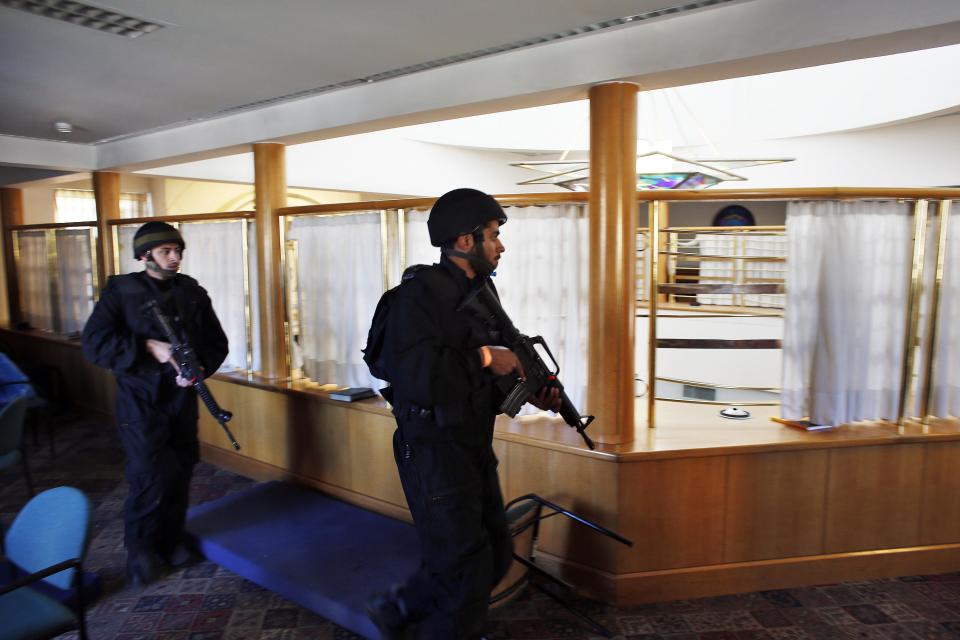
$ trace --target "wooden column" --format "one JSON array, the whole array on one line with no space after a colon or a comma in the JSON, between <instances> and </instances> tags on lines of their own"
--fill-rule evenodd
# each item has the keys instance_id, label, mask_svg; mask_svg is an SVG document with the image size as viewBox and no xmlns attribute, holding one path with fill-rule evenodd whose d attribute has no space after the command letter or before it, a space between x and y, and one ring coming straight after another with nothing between
<instances>
[{"instance_id":1,"label":"wooden column","mask_svg":"<svg viewBox=\"0 0 960 640\"><path fill-rule=\"evenodd\" d=\"M20 307L19 287L15 265L12 226L24 224L23 207L23 193L21 189L7 188L0 188L0 215L2 215L2 222L4 267L10 326L15 326L23 320Z\"/></svg>"},{"instance_id":2,"label":"wooden column","mask_svg":"<svg viewBox=\"0 0 960 640\"><path fill-rule=\"evenodd\" d=\"M261 360L260 374L267 379L285 378L289 375L286 350L285 319L282 291L281 257L282 253L280 227L274 210L286 206L285 146L277 143L259 143L253 145L255 168L255 201L257 236L257 270L258 278Z\"/></svg>"},{"instance_id":3,"label":"wooden column","mask_svg":"<svg viewBox=\"0 0 960 640\"><path fill-rule=\"evenodd\" d=\"M99 285L102 289L106 284L107 276L115 274L113 246L113 231L107 221L120 218L120 174L115 172L96 171L92 175L97 210L98 236L97 264Z\"/></svg>"},{"instance_id":4,"label":"wooden column","mask_svg":"<svg viewBox=\"0 0 960 640\"><path fill-rule=\"evenodd\" d=\"M634 440L634 375L636 239L637 215L636 192L636 138L637 86L629 83L610 83L592 87L589 94L591 118L589 229L590 255L589 284L589 324L587 412L597 417L590 430L595 441L607 443L624 443Z\"/></svg>"}]
</instances>

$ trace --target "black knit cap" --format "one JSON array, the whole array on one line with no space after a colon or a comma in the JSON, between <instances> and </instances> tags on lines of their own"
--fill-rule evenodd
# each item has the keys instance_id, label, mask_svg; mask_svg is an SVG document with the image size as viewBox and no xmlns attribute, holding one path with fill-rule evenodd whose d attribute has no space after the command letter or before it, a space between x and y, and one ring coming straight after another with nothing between
<instances>
[{"instance_id":1,"label":"black knit cap","mask_svg":"<svg viewBox=\"0 0 960 640\"><path fill-rule=\"evenodd\" d=\"M456 239L459 235L471 233L482 227L491 220L498 220L501 225L506 223L507 217L499 203L491 196L479 190L468 188L460 188L448 192L440 197L434 204L430 212L427 222L431 244L438 247L448 242Z\"/></svg>"},{"instance_id":2,"label":"black knit cap","mask_svg":"<svg viewBox=\"0 0 960 640\"><path fill-rule=\"evenodd\" d=\"M173 243L179 245L181 250L185 249L185 243L179 231L169 224L161 221L152 221L144 224L136 231L133 241L133 259L138 259L146 252L159 245Z\"/></svg>"}]
</instances>

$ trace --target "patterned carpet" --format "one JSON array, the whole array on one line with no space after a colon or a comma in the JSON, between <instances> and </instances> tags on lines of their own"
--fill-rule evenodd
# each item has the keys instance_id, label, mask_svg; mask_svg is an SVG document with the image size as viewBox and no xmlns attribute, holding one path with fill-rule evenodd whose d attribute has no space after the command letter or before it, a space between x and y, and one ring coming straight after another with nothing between
<instances>
[{"instance_id":1,"label":"patterned carpet","mask_svg":"<svg viewBox=\"0 0 960 640\"><path fill-rule=\"evenodd\" d=\"M212 563L202 562L176 572L144 590L136 591L125 585L122 539L122 507L126 489L122 471L123 457L114 430L86 419L65 415L54 419L57 455L51 460L45 429L41 429L39 444L29 437L28 448L35 482L40 490L60 485L73 485L85 491L95 505L93 534L86 567L103 576L104 596L87 609L91 640L147 640L346 639L358 636ZM960 573L838 584L619 608L579 599L576 603L620 638L688 640L837 639L851 638L925 640L960 638ZM542 594L531 592L490 616L489 640L526 639L530 640L599 638L564 609ZM253 481L204 463L197 468L192 489L192 502L201 503L247 487ZM22 478L17 470L0 474L0 519L7 525L28 497Z\"/></svg>"}]
</instances>

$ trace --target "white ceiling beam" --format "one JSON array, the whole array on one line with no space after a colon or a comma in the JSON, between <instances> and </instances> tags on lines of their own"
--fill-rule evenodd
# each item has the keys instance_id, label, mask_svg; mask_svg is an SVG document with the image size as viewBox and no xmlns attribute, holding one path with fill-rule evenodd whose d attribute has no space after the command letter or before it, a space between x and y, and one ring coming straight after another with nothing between
<instances>
[{"instance_id":1,"label":"white ceiling beam","mask_svg":"<svg viewBox=\"0 0 960 640\"><path fill-rule=\"evenodd\" d=\"M68 171L94 171L97 167L97 149L92 145L71 143L13 136L0 135L0 164Z\"/></svg>"}]
</instances>

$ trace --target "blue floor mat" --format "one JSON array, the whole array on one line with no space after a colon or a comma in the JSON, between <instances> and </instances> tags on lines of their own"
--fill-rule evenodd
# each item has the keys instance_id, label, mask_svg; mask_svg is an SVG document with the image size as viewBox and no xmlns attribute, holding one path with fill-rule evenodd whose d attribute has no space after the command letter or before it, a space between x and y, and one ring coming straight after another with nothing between
<instances>
[{"instance_id":1,"label":"blue floor mat","mask_svg":"<svg viewBox=\"0 0 960 640\"><path fill-rule=\"evenodd\" d=\"M350 630L369 638L380 637L364 613L364 602L369 595L404 580L419 567L419 549L415 531L412 525L353 506L304 487L282 482L268 482L223 498L192 507L188 514L187 530L197 539L200 551L210 560Z\"/></svg>"}]
</instances>

